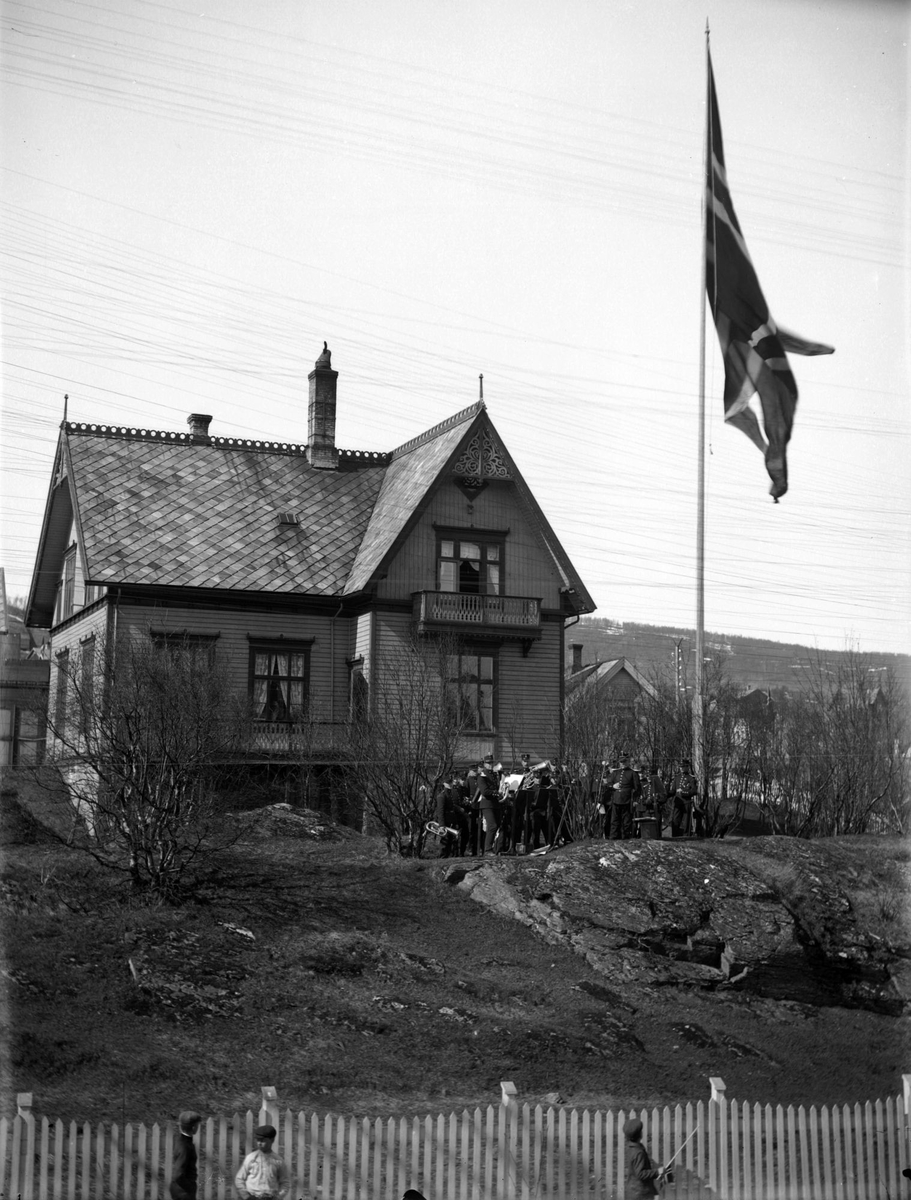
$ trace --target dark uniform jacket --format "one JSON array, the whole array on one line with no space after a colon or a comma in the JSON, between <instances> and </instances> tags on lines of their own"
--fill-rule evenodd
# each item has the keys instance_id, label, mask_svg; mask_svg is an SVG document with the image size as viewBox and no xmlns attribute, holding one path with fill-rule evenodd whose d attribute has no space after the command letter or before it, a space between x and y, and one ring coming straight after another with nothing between
<instances>
[{"instance_id":1,"label":"dark uniform jacket","mask_svg":"<svg viewBox=\"0 0 911 1200\"><path fill-rule=\"evenodd\" d=\"M617 772L612 772L612 783L619 783L620 787L613 790L612 803L617 804L628 804L639 799L642 790L640 776L630 768L622 768Z\"/></svg>"},{"instance_id":2,"label":"dark uniform jacket","mask_svg":"<svg viewBox=\"0 0 911 1200\"><path fill-rule=\"evenodd\" d=\"M626 1145L628 1159L625 1195L626 1200L646 1200L659 1194L655 1181L660 1173L660 1169L653 1166L647 1152L641 1143L628 1141Z\"/></svg>"},{"instance_id":3,"label":"dark uniform jacket","mask_svg":"<svg viewBox=\"0 0 911 1200\"><path fill-rule=\"evenodd\" d=\"M484 769L477 775L477 800L482 811L497 811L499 782L494 772Z\"/></svg>"},{"instance_id":4,"label":"dark uniform jacket","mask_svg":"<svg viewBox=\"0 0 911 1200\"><path fill-rule=\"evenodd\" d=\"M438 790L435 801L435 820L445 826L452 825L455 819L455 807L454 798L451 786L443 784Z\"/></svg>"},{"instance_id":5,"label":"dark uniform jacket","mask_svg":"<svg viewBox=\"0 0 911 1200\"><path fill-rule=\"evenodd\" d=\"M176 1144L172 1169L172 1176L169 1190L172 1200L197 1200L197 1151L192 1137L179 1133Z\"/></svg>"},{"instance_id":6,"label":"dark uniform jacket","mask_svg":"<svg viewBox=\"0 0 911 1200\"><path fill-rule=\"evenodd\" d=\"M679 793L681 798L687 801L693 800L696 795L698 790L697 781L694 775L689 772L683 771L677 774L674 778L671 785L671 793L675 796Z\"/></svg>"},{"instance_id":7,"label":"dark uniform jacket","mask_svg":"<svg viewBox=\"0 0 911 1200\"><path fill-rule=\"evenodd\" d=\"M667 785L661 776L655 774L651 774L648 780L648 793L647 797L648 805L655 810L656 815L661 815L663 809L666 803L668 795Z\"/></svg>"}]
</instances>

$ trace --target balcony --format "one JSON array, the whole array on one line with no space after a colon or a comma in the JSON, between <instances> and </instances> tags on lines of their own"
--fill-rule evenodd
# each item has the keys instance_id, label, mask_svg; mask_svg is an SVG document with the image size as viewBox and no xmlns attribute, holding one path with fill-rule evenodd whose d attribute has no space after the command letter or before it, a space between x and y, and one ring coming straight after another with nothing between
<instances>
[{"instance_id":1,"label":"balcony","mask_svg":"<svg viewBox=\"0 0 911 1200\"><path fill-rule=\"evenodd\" d=\"M349 730L346 722L328 722L322 721L291 723L283 722L257 722L252 723L247 742L247 751L293 758L304 762L327 757L343 755L348 744Z\"/></svg>"},{"instance_id":2,"label":"balcony","mask_svg":"<svg viewBox=\"0 0 911 1200\"><path fill-rule=\"evenodd\" d=\"M484 633L526 641L541 638L540 600L536 598L433 591L414 593L414 612L420 633L444 630L466 633Z\"/></svg>"}]
</instances>

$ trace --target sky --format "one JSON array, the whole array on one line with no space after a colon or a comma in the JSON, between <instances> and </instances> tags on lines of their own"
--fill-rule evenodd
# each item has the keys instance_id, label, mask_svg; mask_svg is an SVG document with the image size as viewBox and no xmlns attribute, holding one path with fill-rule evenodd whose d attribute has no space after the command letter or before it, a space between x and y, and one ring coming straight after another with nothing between
<instances>
[{"instance_id":1,"label":"sky","mask_svg":"<svg viewBox=\"0 0 911 1200\"><path fill-rule=\"evenodd\" d=\"M788 456L790 492L775 506L759 450L722 420L723 366L711 321L706 328L705 629L831 649L911 650L911 315L909 65L910 4L870 0L483 0L347 0L317 4L301 1L0 0L0 197L2 201L2 521L0 555L10 595L27 594L65 400L69 420L184 431L189 412L212 413L212 434L306 442L308 374L327 340L338 374L338 445L387 451L476 400L482 379L488 413L605 618L693 628L695 607L703 160L707 18L731 192L773 318L802 337L836 346L833 357L791 358L801 394Z\"/></svg>"}]
</instances>

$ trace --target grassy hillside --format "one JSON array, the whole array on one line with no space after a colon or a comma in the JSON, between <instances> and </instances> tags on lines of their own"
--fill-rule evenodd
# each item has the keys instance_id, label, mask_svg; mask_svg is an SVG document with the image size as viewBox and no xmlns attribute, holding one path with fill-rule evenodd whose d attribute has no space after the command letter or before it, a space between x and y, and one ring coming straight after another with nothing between
<instances>
[{"instance_id":1,"label":"grassy hillside","mask_svg":"<svg viewBox=\"0 0 911 1200\"><path fill-rule=\"evenodd\" d=\"M583 664L624 656L650 679L656 670L671 672L673 668L675 644L679 641L691 682L695 637L694 630L615 622L608 618L585 617L566 630L566 663L572 662L571 643L581 643ZM799 688L805 665L816 658L816 650L808 646L706 632L707 653L722 653L730 678L748 688ZM904 680L911 681L911 655L875 654L868 655L871 667L889 666ZM830 665L837 663L846 651L824 651L824 659Z\"/></svg>"},{"instance_id":2,"label":"grassy hillside","mask_svg":"<svg viewBox=\"0 0 911 1200\"><path fill-rule=\"evenodd\" d=\"M16 1091L32 1091L38 1112L67 1118L152 1121L189 1106L214 1115L257 1106L261 1085L275 1085L283 1107L369 1116L444 1111L498 1100L500 1080L515 1080L522 1101L555 1094L577 1106L637 1105L707 1098L709 1075L723 1076L733 1097L776 1103L847 1103L901 1090L903 1023L878 1014L738 997L733 1004L699 988L608 988L582 958L543 942L521 924L498 917L442 881L434 863L387 857L373 841L327 825L316 815L251 816L244 840L211 864L211 878L196 901L178 909L132 907L90 862L49 841L7 803L4 812L3 944L4 1036L9 1042L1 1111L11 1113ZM857 840L857 887L868 887L872 857L883 881L906 850Z\"/></svg>"}]
</instances>

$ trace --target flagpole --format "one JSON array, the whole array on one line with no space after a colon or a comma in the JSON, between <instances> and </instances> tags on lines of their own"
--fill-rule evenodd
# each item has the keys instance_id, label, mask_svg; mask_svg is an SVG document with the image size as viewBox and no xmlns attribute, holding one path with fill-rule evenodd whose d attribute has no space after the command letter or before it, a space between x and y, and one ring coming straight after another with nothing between
<instances>
[{"instance_id":1,"label":"flagpole","mask_svg":"<svg viewBox=\"0 0 911 1200\"><path fill-rule=\"evenodd\" d=\"M703 158L703 206L700 302L700 355L699 378L697 497L696 576L695 687L693 705L693 765L700 787L706 788L703 748L704 686L704 552L705 530L705 402L707 223L709 219L707 184L711 150L710 145L711 99L709 93L709 24L707 18L705 31L706 49L706 121Z\"/></svg>"}]
</instances>

